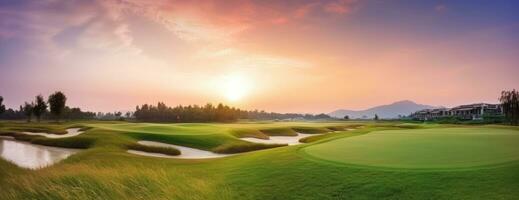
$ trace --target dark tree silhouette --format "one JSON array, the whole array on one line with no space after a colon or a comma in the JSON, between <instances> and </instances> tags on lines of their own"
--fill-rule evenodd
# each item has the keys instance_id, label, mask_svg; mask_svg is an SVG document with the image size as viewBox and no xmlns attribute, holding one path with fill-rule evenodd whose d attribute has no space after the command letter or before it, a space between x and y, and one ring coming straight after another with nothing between
<instances>
[{"instance_id":1,"label":"dark tree silhouette","mask_svg":"<svg viewBox=\"0 0 519 200\"><path fill-rule=\"evenodd\" d=\"M375 113L374 120L379 120L379 116L376 114Z\"/></svg>"},{"instance_id":2,"label":"dark tree silhouette","mask_svg":"<svg viewBox=\"0 0 519 200\"><path fill-rule=\"evenodd\" d=\"M38 122L40 122L41 118L41 117L47 110L47 105L42 95L38 95L37 97L36 95L36 100L33 109L33 113L36 117Z\"/></svg>"},{"instance_id":3,"label":"dark tree silhouette","mask_svg":"<svg viewBox=\"0 0 519 200\"><path fill-rule=\"evenodd\" d=\"M48 101L50 109L51 115L52 113L58 122L65 109L65 106L67 98L66 97L62 92L58 91L48 97Z\"/></svg>"},{"instance_id":4,"label":"dark tree silhouette","mask_svg":"<svg viewBox=\"0 0 519 200\"><path fill-rule=\"evenodd\" d=\"M499 99L502 105L503 111L504 114L507 120L513 125L519 125L519 91L514 90L510 91L502 91L501 96Z\"/></svg>"},{"instance_id":5,"label":"dark tree silhouette","mask_svg":"<svg viewBox=\"0 0 519 200\"><path fill-rule=\"evenodd\" d=\"M349 120L349 116L347 115L346 114L343 118L346 120Z\"/></svg>"},{"instance_id":6,"label":"dark tree silhouette","mask_svg":"<svg viewBox=\"0 0 519 200\"><path fill-rule=\"evenodd\" d=\"M175 107L169 107L160 101L157 106L146 104L137 107L133 115L137 121L163 122L226 122L235 121L239 119L269 120L280 119L294 119L298 118L311 119L328 119L331 117L325 114L314 115L306 114L306 115L290 113L285 114L261 111L256 110L252 111L247 111L221 104L221 103L214 107L211 103L204 106L192 105L184 106L180 105Z\"/></svg>"},{"instance_id":7,"label":"dark tree silhouette","mask_svg":"<svg viewBox=\"0 0 519 200\"><path fill-rule=\"evenodd\" d=\"M3 105L3 98L4 97L0 96L0 115L4 113L5 111L5 105Z\"/></svg>"},{"instance_id":8,"label":"dark tree silhouette","mask_svg":"<svg viewBox=\"0 0 519 200\"><path fill-rule=\"evenodd\" d=\"M31 103L25 102L23 106L24 107L20 106L20 111L22 111L22 112L27 119L27 122L31 122L32 117L33 113L34 106L33 103Z\"/></svg>"}]
</instances>

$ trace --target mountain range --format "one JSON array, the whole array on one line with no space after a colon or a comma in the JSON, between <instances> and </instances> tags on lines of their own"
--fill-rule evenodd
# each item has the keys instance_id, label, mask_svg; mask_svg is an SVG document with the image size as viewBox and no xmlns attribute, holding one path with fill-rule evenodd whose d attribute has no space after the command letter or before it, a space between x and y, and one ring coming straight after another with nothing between
<instances>
[{"instance_id":1,"label":"mountain range","mask_svg":"<svg viewBox=\"0 0 519 200\"><path fill-rule=\"evenodd\" d=\"M338 118L342 118L346 115L348 115L350 119L369 119L373 118L376 114L382 119L398 118L400 114L402 116L406 116L410 114L419 110L426 109L438 108L438 106L435 106L419 104L409 100L403 100L386 105L382 105L363 110L355 110L341 109L328 113L328 115Z\"/></svg>"}]
</instances>

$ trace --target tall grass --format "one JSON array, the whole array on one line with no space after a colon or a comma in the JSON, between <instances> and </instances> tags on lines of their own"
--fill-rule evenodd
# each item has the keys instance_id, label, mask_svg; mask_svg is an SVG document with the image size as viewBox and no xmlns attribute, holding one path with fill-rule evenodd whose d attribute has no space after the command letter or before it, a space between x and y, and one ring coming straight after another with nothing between
<instances>
[{"instance_id":1,"label":"tall grass","mask_svg":"<svg viewBox=\"0 0 519 200\"><path fill-rule=\"evenodd\" d=\"M181 151L175 148L171 147L164 147L144 145L136 143L132 143L132 144L127 145L128 150L129 149L147 152L152 153L159 153L163 154L176 156L181 154Z\"/></svg>"},{"instance_id":2,"label":"tall grass","mask_svg":"<svg viewBox=\"0 0 519 200\"><path fill-rule=\"evenodd\" d=\"M249 137L261 139L269 139L269 136L262 132L256 129L248 129L243 128L239 129L235 129L231 130L231 134L236 137L241 138L245 137Z\"/></svg>"},{"instance_id":3,"label":"tall grass","mask_svg":"<svg viewBox=\"0 0 519 200\"><path fill-rule=\"evenodd\" d=\"M293 130L300 133L311 134L315 134L331 132L332 130L329 129L324 127L292 127Z\"/></svg>"},{"instance_id":4,"label":"tall grass","mask_svg":"<svg viewBox=\"0 0 519 200\"><path fill-rule=\"evenodd\" d=\"M272 136L297 136L297 132L292 129L289 127L278 127L274 128L268 128L260 129L261 132L267 135Z\"/></svg>"},{"instance_id":5,"label":"tall grass","mask_svg":"<svg viewBox=\"0 0 519 200\"><path fill-rule=\"evenodd\" d=\"M272 148L284 146L288 146L285 144L264 144L256 143L245 142L241 143L237 143L239 144L234 143L230 143L221 145L211 150L214 152L227 154L238 153L246 152L259 150Z\"/></svg>"}]
</instances>

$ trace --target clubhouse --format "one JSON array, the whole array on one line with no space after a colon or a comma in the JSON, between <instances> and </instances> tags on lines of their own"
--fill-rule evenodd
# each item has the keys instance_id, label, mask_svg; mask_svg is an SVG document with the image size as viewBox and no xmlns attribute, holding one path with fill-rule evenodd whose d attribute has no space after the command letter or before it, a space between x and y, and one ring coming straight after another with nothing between
<instances>
[{"instance_id":1,"label":"clubhouse","mask_svg":"<svg viewBox=\"0 0 519 200\"><path fill-rule=\"evenodd\" d=\"M500 104L477 103L477 104L461 105L450 109L446 108L428 109L421 110L414 113L410 115L411 118L417 120L430 120L445 117L456 117L463 120L477 120L482 119L483 115L502 115L502 108Z\"/></svg>"}]
</instances>

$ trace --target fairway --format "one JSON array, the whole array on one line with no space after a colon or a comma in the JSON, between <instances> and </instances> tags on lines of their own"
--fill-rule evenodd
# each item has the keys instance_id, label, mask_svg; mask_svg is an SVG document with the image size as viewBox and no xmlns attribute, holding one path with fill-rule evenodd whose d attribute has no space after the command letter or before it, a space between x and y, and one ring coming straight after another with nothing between
<instances>
[{"instance_id":1,"label":"fairway","mask_svg":"<svg viewBox=\"0 0 519 200\"><path fill-rule=\"evenodd\" d=\"M373 132L359 136L334 140L329 142L313 145L302 149L303 153L316 160L359 166L389 168L420 169L454 169L493 165L519 160L519 131L507 129L489 128L442 128L436 129L390 130Z\"/></svg>"}]
</instances>

